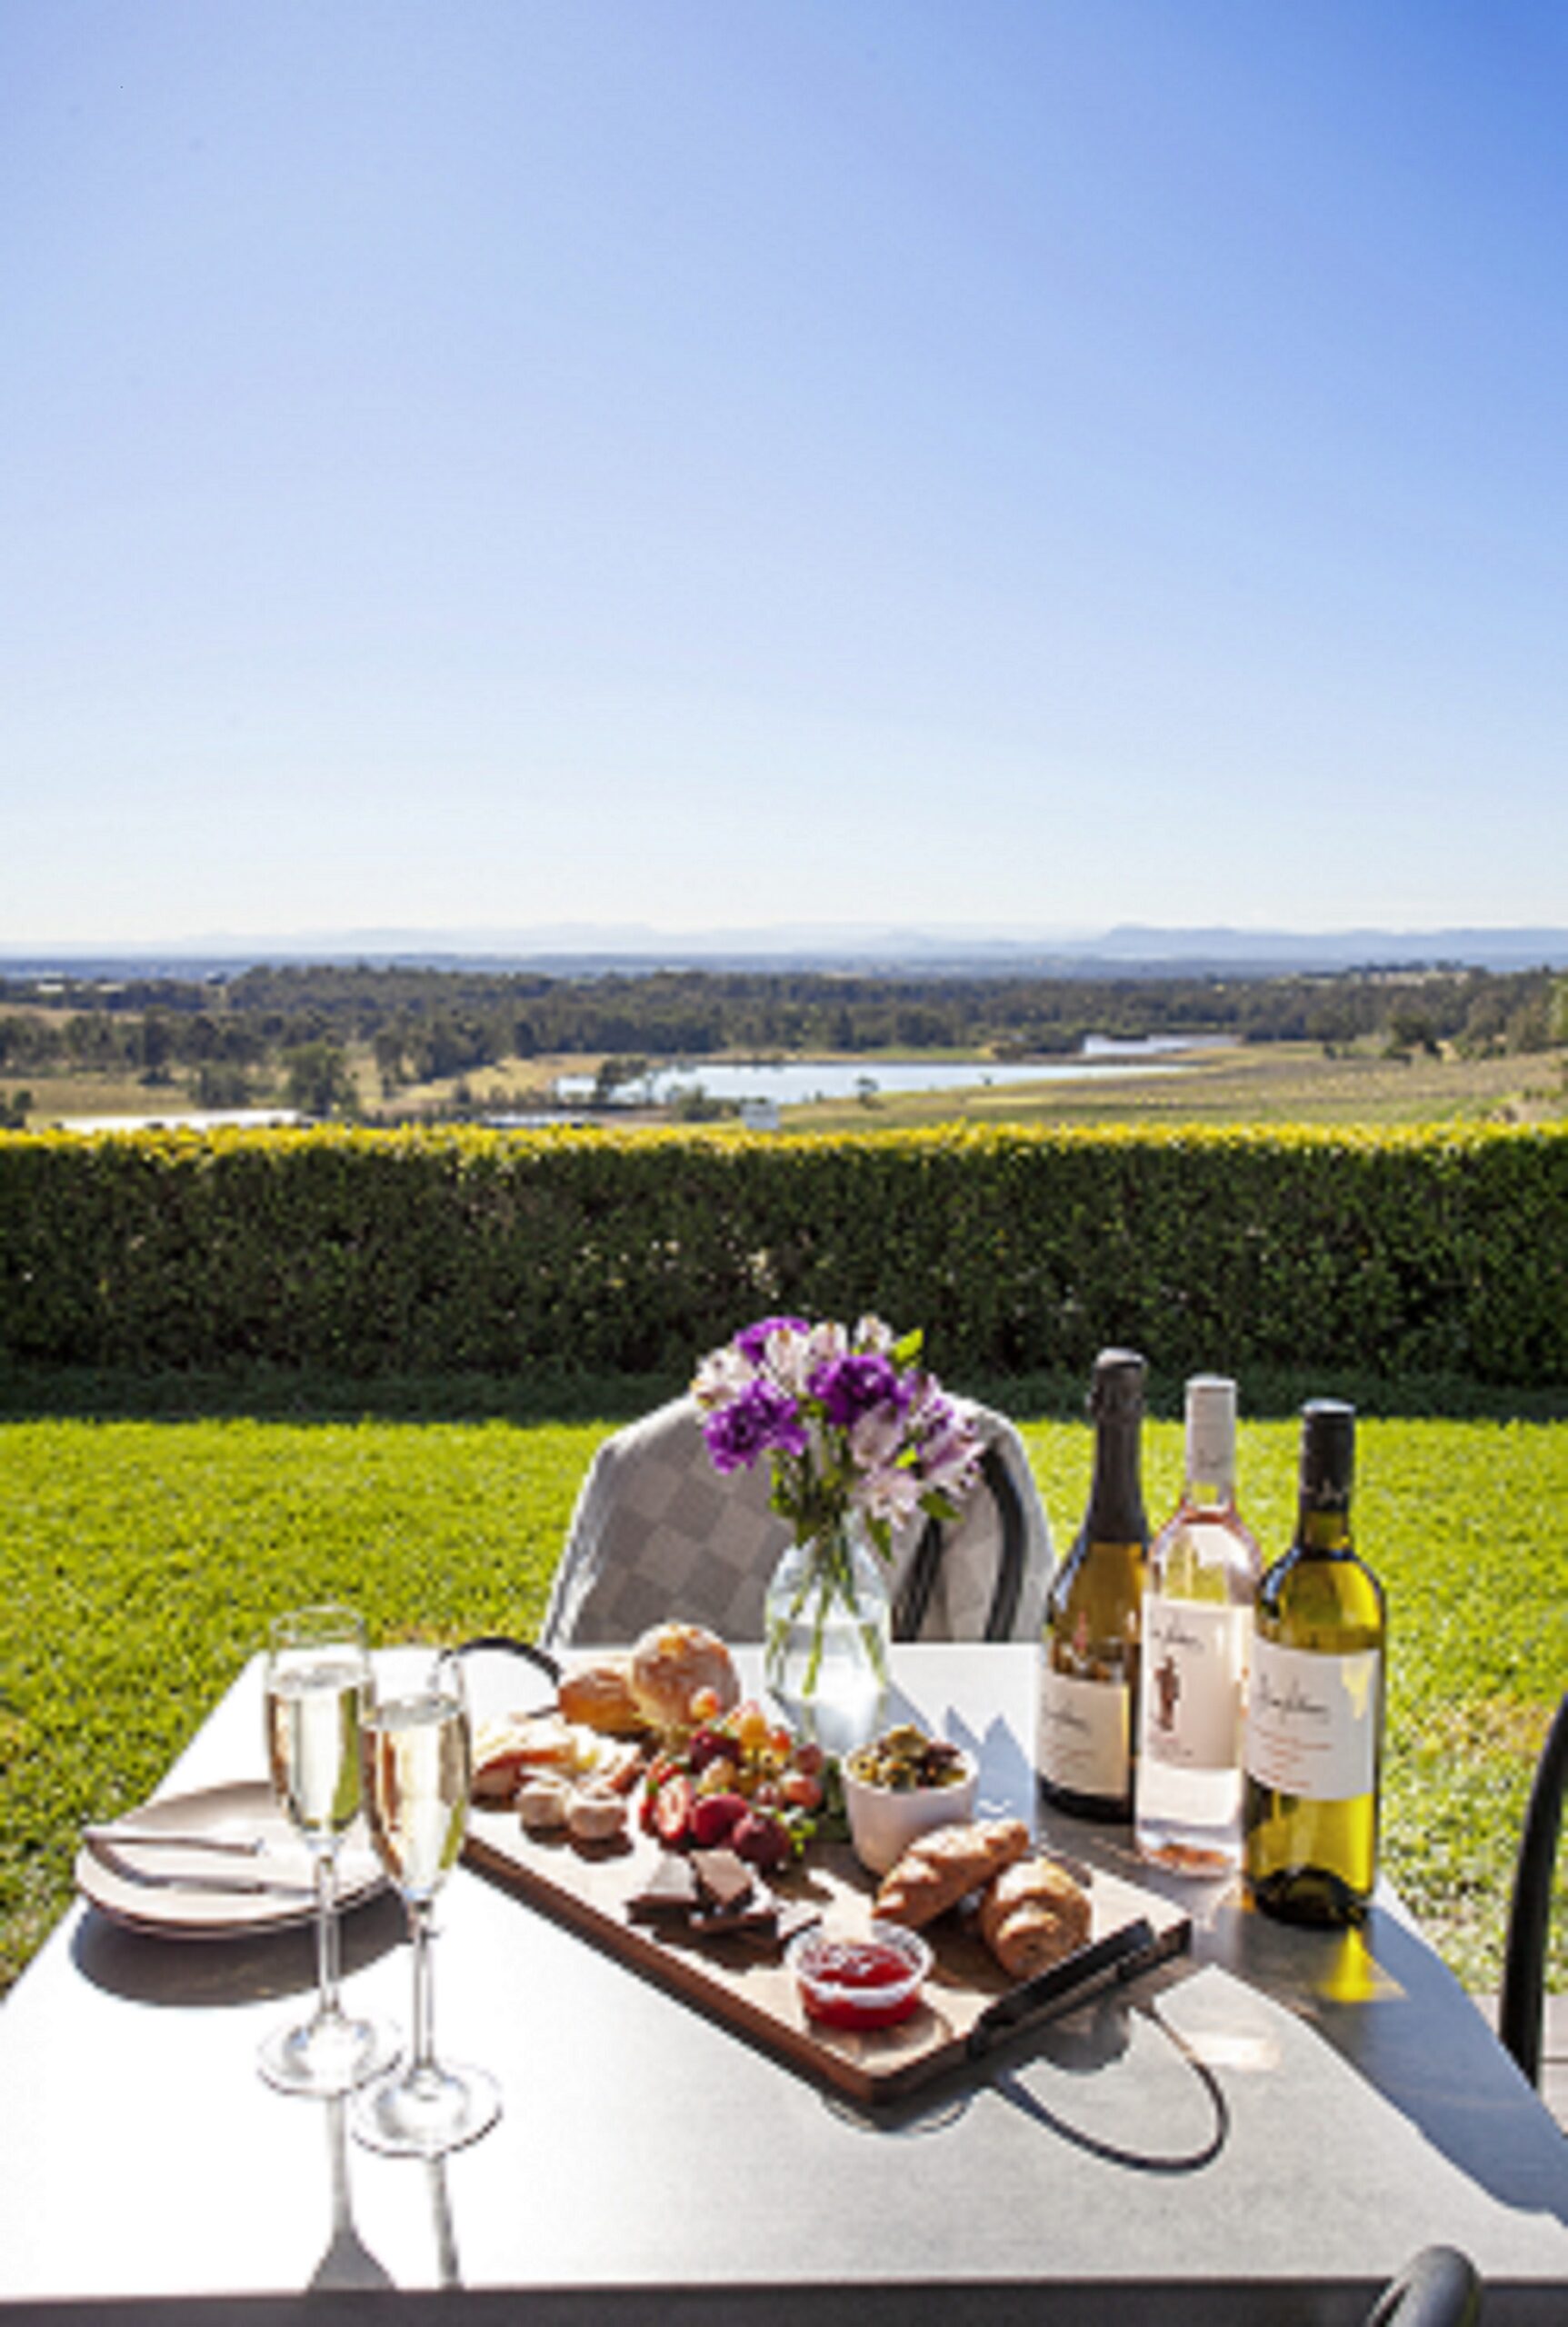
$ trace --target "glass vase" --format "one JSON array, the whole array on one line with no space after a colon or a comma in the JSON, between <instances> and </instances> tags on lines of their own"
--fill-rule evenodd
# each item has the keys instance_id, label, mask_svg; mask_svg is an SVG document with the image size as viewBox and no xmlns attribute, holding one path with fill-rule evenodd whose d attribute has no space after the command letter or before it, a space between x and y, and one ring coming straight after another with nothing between
<instances>
[{"instance_id":1,"label":"glass vase","mask_svg":"<svg viewBox=\"0 0 1568 2327\"><path fill-rule=\"evenodd\" d=\"M887 1696L891 1604L885 1570L856 1514L851 1512L813 1537L795 1540L786 1548L770 1581L764 1602L764 1676L768 1689L796 1726L833 1753L843 1753L875 1735Z\"/></svg>"}]
</instances>

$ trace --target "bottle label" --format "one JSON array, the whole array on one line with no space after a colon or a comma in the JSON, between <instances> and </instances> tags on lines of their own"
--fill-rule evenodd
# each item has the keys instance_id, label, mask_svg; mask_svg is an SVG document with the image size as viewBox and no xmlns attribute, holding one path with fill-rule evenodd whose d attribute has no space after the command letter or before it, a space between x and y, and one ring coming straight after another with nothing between
<instances>
[{"instance_id":1,"label":"bottle label","mask_svg":"<svg viewBox=\"0 0 1568 2327\"><path fill-rule=\"evenodd\" d=\"M1174 1601L1147 1593L1142 1605L1143 1683L1140 1750L1151 1761L1183 1770L1235 1770L1240 1763L1251 1612L1248 1607Z\"/></svg>"},{"instance_id":2,"label":"bottle label","mask_svg":"<svg viewBox=\"0 0 1568 2327\"><path fill-rule=\"evenodd\" d=\"M1313 1801L1343 1801L1369 1793L1373 1790L1380 1703L1382 1657L1376 1649L1342 1656L1290 1649L1259 1638L1254 1642L1246 1725L1245 1765L1248 1774L1262 1786Z\"/></svg>"},{"instance_id":3,"label":"bottle label","mask_svg":"<svg viewBox=\"0 0 1568 2327\"><path fill-rule=\"evenodd\" d=\"M1130 1786L1130 1688L1124 1680L1095 1681L1062 1673L1042 1659L1038 1706L1037 1768L1047 1783L1070 1792L1116 1800L1125 1795Z\"/></svg>"}]
</instances>

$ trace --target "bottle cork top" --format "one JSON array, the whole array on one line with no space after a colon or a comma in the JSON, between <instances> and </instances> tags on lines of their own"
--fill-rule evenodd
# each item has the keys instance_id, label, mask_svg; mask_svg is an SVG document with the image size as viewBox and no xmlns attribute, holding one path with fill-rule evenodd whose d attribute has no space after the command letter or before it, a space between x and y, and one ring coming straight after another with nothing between
<instances>
[{"instance_id":1,"label":"bottle cork top","mask_svg":"<svg viewBox=\"0 0 1568 2327\"><path fill-rule=\"evenodd\" d=\"M1188 1481L1230 1490L1233 1486L1235 1468L1235 1433L1238 1401L1236 1382L1227 1376L1206 1374L1190 1377L1185 1387L1185 1474Z\"/></svg>"}]
</instances>

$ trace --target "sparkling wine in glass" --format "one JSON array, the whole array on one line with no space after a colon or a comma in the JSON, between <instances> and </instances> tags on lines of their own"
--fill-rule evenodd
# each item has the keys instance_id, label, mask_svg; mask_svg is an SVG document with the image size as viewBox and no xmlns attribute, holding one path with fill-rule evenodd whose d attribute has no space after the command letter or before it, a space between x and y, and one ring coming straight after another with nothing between
<instances>
[{"instance_id":1,"label":"sparkling wine in glass","mask_svg":"<svg viewBox=\"0 0 1568 2327\"><path fill-rule=\"evenodd\" d=\"M414 1956L414 2042L406 2067L367 2086L355 2100L352 2122L357 2139L382 2152L434 2157L476 2139L498 2119L502 2104L495 2082L483 2070L437 2062L434 2049L430 1947L434 1896L460 1852L465 1829L472 1765L471 1731L460 1663L447 1653L408 1682L393 1678L365 1721L364 1751L365 1805L376 1850L406 1903Z\"/></svg>"},{"instance_id":2,"label":"sparkling wine in glass","mask_svg":"<svg viewBox=\"0 0 1568 2327\"><path fill-rule=\"evenodd\" d=\"M317 2003L310 2020L273 2034L261 2048L260 2065L264 2078L283 2091L315 2095L341 2093L385 2069L396 2056L396 2040L370 2022L346 2016L340 1999L336 1866L341 1839L361 1807L361 1736L370 1697L371 1673L364 1625L354 1611L319 1605L285 1614L271 1626L265 1679L266 1744L274 1793L312 1853L316 1884Z\"/></svg>"}]
</instances>

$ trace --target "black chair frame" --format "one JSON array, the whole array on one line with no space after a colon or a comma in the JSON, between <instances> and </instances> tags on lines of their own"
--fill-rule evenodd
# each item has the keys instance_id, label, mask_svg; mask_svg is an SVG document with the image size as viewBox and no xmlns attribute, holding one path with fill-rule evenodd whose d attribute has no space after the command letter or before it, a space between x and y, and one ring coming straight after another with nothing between
<instances>
[{"instance_id":1,"label":"black chair frame","mask_svg":"<svg viewBox=\"0 0 1568 2327\"><path fill-rule=\"evenodd\" d=\"M1568 1695L1566 1692L1558 1705L1536 1768L1519 1849L1510 1908L1497 2026L1501 2040L1533 2084L1540 2083L1550 1910L1568 1765Z\"/></svg>"},{"instance_id":2,"label":"black chair frame","mask_svg":"<svg viewBox=\"0 0 1568 2327\"><path fill-rule=\"evenodd\" d=\"M997 1506L1003 1533L997 1576L984 1635L987 1643L1009 1640L1024 1580L1024 1516L1022 1500L1003 1457L994 1446L986 1446L981 1456L981 1472ZM916 1640L925 1617L940 1570L945 1543L941 1521L930 1518L923 1531L893 1612L893 1635L899 1641Z\"/></svg>"}]
</instances>

